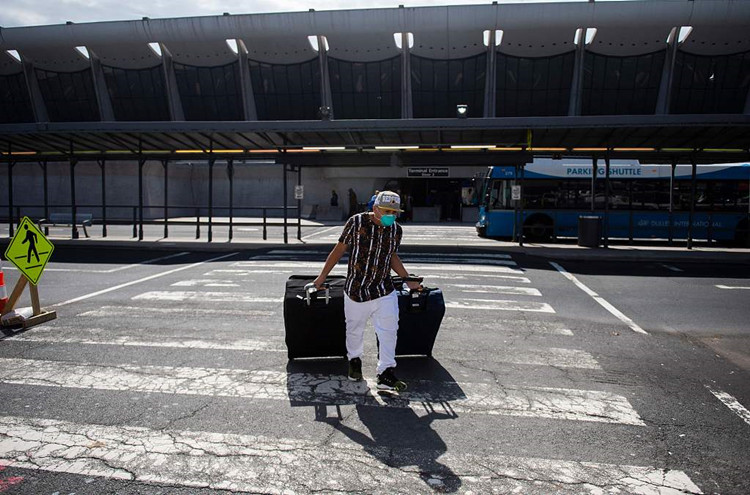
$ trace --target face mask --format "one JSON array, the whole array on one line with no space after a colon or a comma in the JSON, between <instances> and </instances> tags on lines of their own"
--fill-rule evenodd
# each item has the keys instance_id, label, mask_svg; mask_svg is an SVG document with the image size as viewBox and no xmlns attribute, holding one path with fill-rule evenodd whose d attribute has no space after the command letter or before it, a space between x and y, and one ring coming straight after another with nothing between
<instances>
[{"instance_id":1,"label":"face mask","mask_svg":"<svg viewBox=\"0 0 750 495\"><path fill-rule=\"evenodd\" d=\"M392 226L395 222L396 220L396 216L394 215L382 215L380 218L380 222L381 222L383 226L388 227Z\"/></svg>"}]
</instances>

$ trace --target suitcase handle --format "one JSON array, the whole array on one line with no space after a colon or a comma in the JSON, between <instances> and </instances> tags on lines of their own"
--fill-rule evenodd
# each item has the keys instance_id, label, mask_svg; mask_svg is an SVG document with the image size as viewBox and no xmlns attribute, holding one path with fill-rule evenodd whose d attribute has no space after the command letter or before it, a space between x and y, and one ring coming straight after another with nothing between
<instances>
[{"instance_id":1,"label":"suitcase handle","mask_svg":"<svg viewBox=\"0 0 750 495\"><path fill-rule=\"evenodd\" d=\"M317 299L317 293L319 289L316 287L314 283L309 283L304 286L304 292L305 294L304 299L307 305L310 306L312 301L312 296L315 295ZM325 300L325 304L328 305L330 298L330 285L327 283L323 283L323 288L325 291L324 296Z\"/></svg>"}]
</instances>

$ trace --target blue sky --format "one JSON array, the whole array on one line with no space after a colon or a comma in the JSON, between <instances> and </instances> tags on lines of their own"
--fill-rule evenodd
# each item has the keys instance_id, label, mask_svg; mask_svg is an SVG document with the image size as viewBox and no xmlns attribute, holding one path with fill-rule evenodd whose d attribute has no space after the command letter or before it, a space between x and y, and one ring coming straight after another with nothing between
<instances>
[{"instance_id":1,"label":"blue sky","mask_svg":"<svg viewBox=\"0 0 750 495\"><path fill-rule=\"evenodd\" d=\"M463 0L428 1L422 0L128 0L3 0L0 10L0 27L9 27L54 24L62 24L69 20L78 23L117 20L135 20L147 16L152 18L219 15L226 11L235 14L306 11L312 8L319 10L331 10L396 7L400 4L410 7L423 6L488 4L492 1ZM500 0L499 3L520 3L524 0ZM570 1L587 1L585 0L566 0Z\"/></svg>"}]
</instances>

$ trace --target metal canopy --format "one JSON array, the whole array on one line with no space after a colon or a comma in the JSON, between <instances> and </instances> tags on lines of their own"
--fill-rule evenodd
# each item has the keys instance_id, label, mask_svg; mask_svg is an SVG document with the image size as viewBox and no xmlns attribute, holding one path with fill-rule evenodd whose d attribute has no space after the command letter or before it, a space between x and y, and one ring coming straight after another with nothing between
<instances>
[{"instance_id":1,"label":"metal canopy","mask_svg":"<svg viewBox=\"0 0 750 495\"><path fill-rule=\"evenodd\" d=\"M418 146L422 148L392 152L404 155L423 154L426 158L415 161L428 164L435 150L447 150L451 147L494 146L492 150L465 148L461 151L468 155L497 155L524 150L535 155L608 153L616 156L644 157L656 161L688 152L700 161L729 162L746 160L750 155L750 114L716 115L601 116L458 119L417 119L313 121L208 122L109 122L20 124L0 125L0 148L5 158L17 161L87 159L106 157L110 159L126 159L141 156L168 158L207 154L257 158L266 155L275 156L284 151L287 162L333 164L332 155L341 155L336 164L346 164L347 158L379 151L376 147ZM326 154L330 159L290 158L294 155L309 154ZM337 147L333 150L318 149Z\"/></svg>"}]
</instances>

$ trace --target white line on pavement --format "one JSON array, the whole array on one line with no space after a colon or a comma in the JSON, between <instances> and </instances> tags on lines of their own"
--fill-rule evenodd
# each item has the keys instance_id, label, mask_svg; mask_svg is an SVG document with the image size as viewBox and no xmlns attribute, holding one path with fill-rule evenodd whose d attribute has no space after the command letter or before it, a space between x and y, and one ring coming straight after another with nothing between
<instances>
[{"instance_id":1,"label":"white line on pavement","mask_svg":"<svg viewBox=\"0 0 750 495\"><path fill-rule=\"evenodd\" d=\"M461 301L449 301L445 303L446 308L457 309L472 309L491 310L514 311L552 313L556 312L548 303L542 303L508 300L465 299Z\"/></svg>"},{"instance_id":2,"label":"white line on pavement","mask_svg":"<svg viewBox=\"0 0 750 495\"><path fill-rule=\"evenodd\" d=\"M344 441L329 443L297 438L270 438L256 435L106 425L14 416L0 416L0 457L2 464L17 468L147 482L183 487L258 493L348 493L373 491L373 479L383 493L414 493L433 492L434 487L425 485L425 468L407 469L398 464L393 465L390 459L410 459L409 464L421 464L414 456L441 467L441 472L456 473L467 493L634 493L643 495L700 494L700 490L683 471L672 469L502 455L483 455L378 445L375 441L366 442Z\"/></svg>"},{"instance_id":3,"label":"white line on pavement","mask_svg":"<svg viewBox=\"0 0 750 495\"><path fill-rule=\"evenodd\" d=\"M231 292L203 292L181 291L151 291L132 297L133 300L179 301L189 301L198 302L202 301L219 302L236 302L259 303L282 303L283 299L282 295L276 298L266 297L258 297L254 294Z\"/></svg>"},{"instance_id":4,"label":"white line on pavement","mask_svg":"<svg viewBox=\"0 0 750 495\"><path fill-rule=\"evenodd\" d=\"M341 230L343 226L334 226L328 228L321 231L315 232L302 237L302 240L308 239L313 237L317 237L322 235L334 229L338 229Z\"/></svg>"},{"instance_id":5,"label":"white line on pavement","mask_svg":"<svg viewBox=\"0 0 750 495\"><path fill-rule=\"evenodd\" d=\"M352 382L342 375L325 375L264 370L252 370L188 367L88 364L54 361L8 358L0 358L0 383L80 389L115 390L137 392L244 398L256 400L280 400L316 404L357 404L422 410L426 404L437 409L446 403L457 413L515 416L580 421L614 423L636 426L646 426L625 397L607 392L599 391L543 387L514 387L483 383L422 381L410 383L410 392L396 401L384 401L373 390L367 381Z\"/></svg>"},{"instance_id":6,"label":"white line on pavement","mask_svg":"<svg viewBox=\"0 0 750 495\"><path fill-rule=\"evenodd\" d=\"M750 287L746 286L732 286L720 285L716 285L717 288L727 290L750 290Z\"/></svg>"},{"instance_id":7,"label":"white line on pavement","mask_svg":"<svg viewBox=\"0 0 750 495\"><path fill-rule=\"evenodd\" d=\"M638 325L599 295L577 279L576 277L568 272L560 265L554 262L549 263L564 276L587 294L608 311L631 328L635 332L647 335L649 334Z\"/></svg>"},{"instance_id":8,"label":"white line on pavement","mask_svg":"<svg viewBox=\"0 0 750 495\"><path fill-rule=\"evenodd\" d=\"M750 413L736 398L729 394L720 390L715 389L708 385L705 385L708 390L718 399L723 403L733 412L749 425L750 425Z\"/></svg>"},{"instance_id":9,"label":"white line on pavement","mask_svg":"<svg viewBox=\"0 0 750 495\"><path fill-rule=\"evenodd\" d=\"M156 307L124 306L103 306L98 309L84 312L77 315L83 317L105 317L109 318L117 316L122 316L130 318L139 317L153 318L155 314L162 315L188 315L192 317L199 315L207 315L211 316L218 315L247 317L272 316L276 314L276 311L249 310L240 310L227 308L219 309L211 309L191 307L172 308Z\"/></svg>"},{"instance_id":10,"label":"white line on pavement","mask_svg":"<svg viewBox=\"0 0 750 495\"><path fill-rule=\"evenodd\" d=\"M239 254L235 252L188 265L186 266L163 272L122 284L82 296L66 301L52 305L52 307L59 307L77 302L91 298L123 288L151 280L199 266L206 263L216 261L234 256Z\"/></svg>"},{"instance_id":11,"label":"white line on pavement","mask_svg":"<svg viewBox=\"0 0 750 495\"><path fill-rule=\"evenodd\" d=\"M192 279L190 280L185 280L176 282L170 285L172 286L179 287L240 287L240 285L231 281L215 279Z\"/></svg>"},{"instance_id":12,"label":"white line on pavement","mask_svg":"<svg viewBox=\"0 0 750 495\"><path fill-rule=\"evenodd\" d=\"M54 272L90 273L102 273L107 274L129 269L135 267L142 265L155 263L164 260L182 256L189 254L188 252L180 252L182 253L177 253L132 264L122 266L106 270L85 269L65 268L46 268L45 271ZM17 269L13 266L3 268L6 269Z\"/></svg>"},{"instance_id":13,"label":"white line on pavement","mask_svg":"<svg viewBox=\"0 0 750 495\"><path fill-rule=\"evenodd\" d=\"M446 287L451 287L459 289L460 292L471 293L488 293L520 295L535 296L542 296L541 292L535 288L507 286L481 285L464 284L446 284Z\"/></svg>"}]
</instances>

